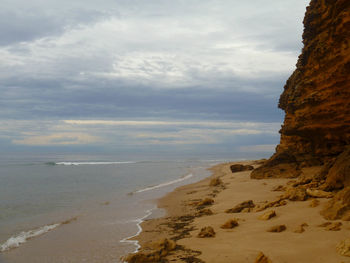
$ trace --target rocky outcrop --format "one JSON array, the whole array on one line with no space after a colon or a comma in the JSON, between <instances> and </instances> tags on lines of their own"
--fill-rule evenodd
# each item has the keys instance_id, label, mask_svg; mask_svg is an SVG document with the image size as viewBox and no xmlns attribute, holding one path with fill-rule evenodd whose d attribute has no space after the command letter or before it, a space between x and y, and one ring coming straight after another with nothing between
<instances>
[{"instance_id":1,"label":"rocky outcrop","mask_svg":"<svg viewBox=\"0 0 350 263\"><path fill-rule=\"evenodd\" d=\"M333 199L329 201L321 212L321 213L326 219L333 220L337 219L350 220L350 187L347 187L341 191L336 194L336 195Z\"/></svg>"},{"instance_id":2,"label":"rocky outcrop","mask_svg":"<svg viewBox=\"0 0 350 263\"><path fill-rule=\"evenodd\" d=\"M279 107L285 111L285 118L281 131L281 139L274 155L261 167L252 172L252 178L281 177L294 177L300 175L300 167L323 164L342 153L350 142L350 40L349 36L350 28L350 1L346 0L311 0L304 19L304 26L303 41L304 47L297 63L297 68L287 81L279 102Z\"/></svg>"},{"instance_id":3,"label":"rocky outcrop","mask_svg":"<svg viewBox=\"0 0 350 263\"><path fill-rule=\"evenodd\" d=\"M233 173L237 172L246 171L253 170L254 168L254 167L250 165L234 164L235 165L231 165L230 168L232 172Z\"/></svg>"},{"instance_id":4,"label":"rocky outcrop","mask_svg":"<svg viewBox=\"0 0 350 263\"><path fill-rule=\"evenodd\" d=\"M319 190L311 189L306 192L307 196L318 197L328 197L332 196L318 190L331 191L338 191L350 186L350 53L350 0L311 0L304 17L303 49L296 65L296 69L287 81L279 101L279 107L285 111L285 119L280 131L281 135L280 143L276 148L275 154L260 167L251 172L251 177L257 179L282 177L287 178L298 177L303 174L303 168L313 166L323 166L322 171L312 178L314 188L318 188ZM328 219L344 218L350 210L350 198L348 198L348 190L342 191L330 201L322 213Z\"/></svg>"},{"instance_id":5,"label":"rocky outcrop","mask_svg":"<svg viewBox=\"0 0 350 263\"><path fill-rule=\"evenodd\" d=\"M337 157L333 165L330 167L326 177L326 181L324 187L327 190L334 190L341 189L345 187L350 186L350 147L347 147L345 151Z\"/></svg>"},{"instance_id":6,"label":"rocky outcrop","mask_svg":"<svg viewBox=\"0 0 350 263\"><path fill-rule=\"evenodd\" d=\"M163 258L176 248L176 243L172 240L164 239L162 239L158 241L150 244L146 251L130 254L124 258L123 257L123 261L130 263L148 263L161 262L162 258Z\"/></svg>"}]
</instances>

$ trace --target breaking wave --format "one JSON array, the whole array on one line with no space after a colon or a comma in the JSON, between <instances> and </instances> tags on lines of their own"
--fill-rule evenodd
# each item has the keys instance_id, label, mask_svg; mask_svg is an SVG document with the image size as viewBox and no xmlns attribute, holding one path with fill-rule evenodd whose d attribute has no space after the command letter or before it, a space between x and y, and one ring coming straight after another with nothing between
<instances>
[{"instance_id":1,"label":"breaking wave","mask_svg":"<svg viewBox=\"0 0 350 263\"><path fill-rule=\"evenodd\" d=\"M19 247L20 245L24 243L28 240L39 236L49 232L53 230L62 225L65 225L77 220L77 217L73 217L73 218L66 220L62 222L43 226L32 230L22 232L17 235L11 237L4 243L0 245L0 252L2 252L15 248Z\"/></svg>"},{"instance_id":2,"label":"breaking wave","mask_svg":"<svg viewBox=\"0 0 350 263\"><path fill-rule=\"evenodd\" d=\"M5 243L1 244L0 248L0 252L2 252L18 247L29 239L39 236L48 232L56 228L62 224L56 223L58 224L46 225L44 226L33 230L25 231L24 231L19 234L15 236L10 237Z\"/></svg>"},{"instance_id":3,"label":"breaking wave","mask_svg":"<svg viewBox=\"0 0 350 263\"><path fill-rule=\"evenodd\" d=\"M118 164L132 164L137 162L129 161L125 161L123 162L57 162L53 164L58 165L73 166L84 165L101 165ZM52 165L52 163L48 163L46 164Z\"/></svg>"},{"instance_id":4,"label":"breaking wave","mask_svg":"<svg viewBox=\"0 0 350 263\"><path fill-rule=\"evenodd\" d=\"M171 185L188 179L192 177L194 175L191 173L187 175L175 180L170 181L153 186L152 186L142 189L136 191L133 193L139 193L152 190L163 187Z\"/></svg>"}]
</instances>

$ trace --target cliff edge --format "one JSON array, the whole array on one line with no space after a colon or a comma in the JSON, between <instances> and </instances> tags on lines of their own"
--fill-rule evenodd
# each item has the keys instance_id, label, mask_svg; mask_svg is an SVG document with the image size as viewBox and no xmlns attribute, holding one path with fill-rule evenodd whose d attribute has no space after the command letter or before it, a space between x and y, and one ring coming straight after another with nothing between
<instances>
[{"instance_id":1,"label":"cliff edge","mask_svg":"<svg viewBox=\"0 0 350 263\"><path fill-rule=\"evenodd\" d=\"M273 177L299 177L303 175L303 169L312 166L324 166L321 170L312 180L318 183L319 188L328 191L338 191L350 186L350 0L312 0L307 8L304 20L303 49L296 65L296 69L287 81L279 101L279 107L285 111L285 119L280 131L281 135L280 143L276 148L275 154L263 165L252 172L251 177L256 179ZM339 198L350 206L348 195L342 193L346 198Z\"/></svg>"}]
</instances>

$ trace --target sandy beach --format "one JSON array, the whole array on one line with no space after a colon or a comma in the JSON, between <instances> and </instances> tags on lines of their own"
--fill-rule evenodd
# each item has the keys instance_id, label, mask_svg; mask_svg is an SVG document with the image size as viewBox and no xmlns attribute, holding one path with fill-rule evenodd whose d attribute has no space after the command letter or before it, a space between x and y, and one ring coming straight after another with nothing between
<instances>
[{"instance_id":1,"label":"sandy beach","mask_svg":"<svg viewBox=\"0 0 350 263\"><path fill-rule=\"evenodd\" d=\"M337 245L350 235L350 222L341 220L327 221L320 215L320 211L329 198L314 198L310 196L304 201L292 201L288 193L288 187L302 182L298 179L262 179L258 180L249 178L251 171L232 172L230 166L237 163L222 163L211 168L212 176L199 182L178 188L158 201L158 207L166 209L167 214L164 218L147 220L141 224L143 230L141 234L135 238L141 245L140 251L136 254L129 255L128 262L222 262L241 263L245 262L322 263L333 263L350 262L350 259L337 253ZM312 177L321 167L313 167L303 169L304 178L308 176ZM251 165L255 168L259 166L259 161L246 161L239 164ZM207 229L201 239L198 235L204 227L212 227L213 233ZM275 232L267 232L275 226ZM226 228L221 227L226 223Z\"/></svg>"}]
</instances>

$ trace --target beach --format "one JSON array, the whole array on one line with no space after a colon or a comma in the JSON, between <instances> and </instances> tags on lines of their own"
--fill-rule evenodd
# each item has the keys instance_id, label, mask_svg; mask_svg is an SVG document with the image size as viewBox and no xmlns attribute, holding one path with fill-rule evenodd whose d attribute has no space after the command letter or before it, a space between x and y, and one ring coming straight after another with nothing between
<instances>
[{"instance_id":1,"label":"beach","mask_svg":"<svg viewBox=\"0 0 350 263\"><path fill-rule=\"evenodd\" d=\"M304 201L293 201L299 199L291 196L288 191L296 185L302 184L301 179L288 179L284 178L255 180L250 178L251 170L232 173L230 168L234 163L224 163L211 167L212 176L193 184L182 186L158 200L158 207L165 209L166 213L165 217L147 220L141 224L142 232L133 239L140 241L141 248L137 254L130 254L126 259L130 262L179 262L230 262L234 263L251 262L270 262L331 263L350 262L349 258L339 254L337 247L340 242L349 236L350 222L341 220L331 221L325 220L320 214L321 209L331 196L320 198L306 196ZM314 176L321 167L310 167L303 169L303 178ZM247 161L239 164L251 165L255 168L259 166L261 162L257 161ZM206 230L201 233L202 238L198 236L204 227L212 227L213 232ZM226 223L226 228L221 227Z\"/></svg>"}]
</instances>

